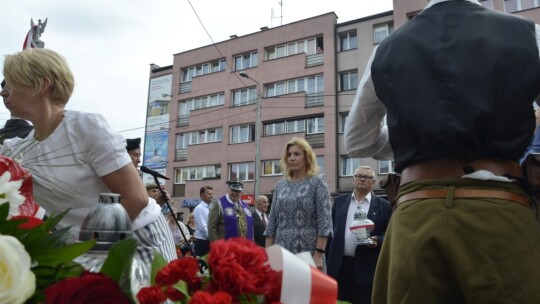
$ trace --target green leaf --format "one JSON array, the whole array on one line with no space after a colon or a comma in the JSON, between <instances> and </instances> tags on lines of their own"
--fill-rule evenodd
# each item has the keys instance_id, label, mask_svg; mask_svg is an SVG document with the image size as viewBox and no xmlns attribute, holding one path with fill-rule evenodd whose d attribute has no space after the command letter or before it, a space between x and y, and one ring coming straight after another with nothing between
<instances>
[{"instance_id":1,"label":"green leaf","mask_svg":"<svg viewBox=\"0 0 540 304\"><path fill-rule=\"evenodd\" d=\"M185 303L188 303L191 297L189 296L189 292L187 283L185 281L181 280L175 284L174 283L173 288L179 291L184 295L185 299Z\"/></svg>"},{"instance_id":2,"label":"green leaf","mask_svg":"<svg viewBox=\"0 0 540 304\"><path fill-rule=\"evenodd\" d=\"M155 277L158 271L165 267L168 263L160 253L156 251L154 251L154 258L151 267L151 285L154 286L155 284Z\"/></svg>"},{"instance_id":3,"label":"green leaf","mask_svg":"<svg viewBox=\"0 0 540 304\"><path fill-rule=\"evenodd\" d=\"M96 240L90 240L84 242L72 244L60 247L50 248L41 252L36 253L33 257L38 263L48 265L61 263L60 264L66 263L83 254L90 250L95 244Z\"/></svg>"},{"instance_id":4,"label":"green leaf","mask_svg":"<svg viewBox=\"0 0 540 304\"><path fill-rule=\"evenodd\" d=\"M125 272L130 270L133 259L137 245L137 240L133 238L126 238L126 239L116 242L110 249L106 260L101 268L100 272L107 275L117 282L119 282L122 276Z\"/></svg>"},{"instance_id":5,"label":"green leaf","mask_svg":"<svg viewBox=\"0 0 540 304\"><path fill-rule=\"evenodd\" d=\"M116 242L110 249L107 258L101 268L100 273L104 274L110 277L118 283L123 293L133 301L133 296L131 288L131 270L137 246L137 240L133 238L129 238Z\"/></svg>"},{"instance_id":6,"label":"green leaf","mask_svg":"<svg viewBox=\"0 0 540 304\"><path fill-rule=\"evenodd\" d=\"M4 203L0 205L0 223L2 223L2 221L6 220L9 212L9 203Z\"/></svg>"}]
</instances>

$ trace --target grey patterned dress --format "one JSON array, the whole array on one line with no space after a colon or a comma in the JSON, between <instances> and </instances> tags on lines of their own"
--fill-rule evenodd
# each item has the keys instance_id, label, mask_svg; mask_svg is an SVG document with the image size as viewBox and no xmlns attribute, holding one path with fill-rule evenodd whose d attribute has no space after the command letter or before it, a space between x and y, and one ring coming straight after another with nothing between
<instances>
[{"instance_id":1,"label":"grey patterned dress","mask_svg":"<svg viewBox=\"0 0 540 304\"><path fill-rule=\"evenodd\" d=\"M318 175L316 176L309 176L299 181L292 181L285 179L279 181L276 185L272 201L271 210L265 235L274 238L274 244L278 244L288 250L295 254L306 251L313 253L316 247L317 237L326 237L330 236L332 229L332 225L330 201L330 195L326 182L322 176Z\"/></svg>"}]
</instances>

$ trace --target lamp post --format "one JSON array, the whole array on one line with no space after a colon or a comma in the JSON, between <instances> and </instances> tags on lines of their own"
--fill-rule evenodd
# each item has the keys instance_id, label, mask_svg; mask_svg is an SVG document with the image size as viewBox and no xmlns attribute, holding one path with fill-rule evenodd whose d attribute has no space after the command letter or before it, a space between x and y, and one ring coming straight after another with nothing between
<instances>
[{"instance_id":1,"label":"lamp post","mask_svg":"<svg viewBox=\"0 0 540 304\"><path fill-rule=\"evenodd\" d=\"M252 78L244 72L239 73L239 75L245 78L250 79L257 84L257 92L256 111L256 115L255 138L256 147L255 162L255 185L254 189L255 201L260 193L260 169L261 165L260 154L260 148L261 126L261 100L260 83L256 80Z\"/></svg>"}]
</instances>

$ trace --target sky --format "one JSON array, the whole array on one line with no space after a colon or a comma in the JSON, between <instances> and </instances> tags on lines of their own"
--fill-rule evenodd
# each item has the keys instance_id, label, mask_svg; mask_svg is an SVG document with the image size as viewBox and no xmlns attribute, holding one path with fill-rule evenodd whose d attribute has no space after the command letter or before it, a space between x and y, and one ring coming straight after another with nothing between
<instances>
[{"instance_id":1,"label":"sky","mask_svg":"<svg viewBox=\"0 0 540 304\"><path fill-rule=\"evenodd\" d=\"M38 19L49 19L40 40L45 41L45 47L57 51L66 58L75 76L75 90L65 109L99 113L105 116L111 127L127 138L144 137L149 78L149 67L152 63L163 67L172 65L174 54L226 40L233 34L240 36L260 31L263 26L274 27L335 11L339 23L392 10L392 0L335 0L329 1L285 0L141 0L93 0L89 1L65 0L0 0L0 6L3 12L0 16L0 72L3 68L3 56L22 50L23 42L30 28L31 17L37 25ZM0 104L0 127L11 115L4 106Z\"/></svg>"}]
</instances>

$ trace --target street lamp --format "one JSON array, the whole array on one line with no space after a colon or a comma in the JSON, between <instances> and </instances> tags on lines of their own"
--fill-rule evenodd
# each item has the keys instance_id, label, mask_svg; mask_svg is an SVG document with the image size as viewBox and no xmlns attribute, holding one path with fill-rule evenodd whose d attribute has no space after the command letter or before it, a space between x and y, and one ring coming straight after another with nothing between
<instances>
[{"instance_id":1,"label":"street lamp","mask_svg":"<svg viewBox=\"0 0 540 304\"><path fill-rule=\"evenodd\" d=\"M261 126L261 103L260 84L258 81L252 78L244 72L240 72L239 75L245 78L250 79L257 84L257 90L256 113L256 118L255 141L256 145L255 164L255 185L254 189L255 201L260 193L260 169L261 165L260 154L260 148Z\"/></svg>"}]
</instances>

